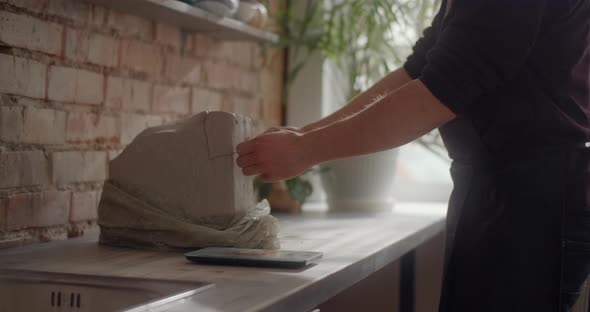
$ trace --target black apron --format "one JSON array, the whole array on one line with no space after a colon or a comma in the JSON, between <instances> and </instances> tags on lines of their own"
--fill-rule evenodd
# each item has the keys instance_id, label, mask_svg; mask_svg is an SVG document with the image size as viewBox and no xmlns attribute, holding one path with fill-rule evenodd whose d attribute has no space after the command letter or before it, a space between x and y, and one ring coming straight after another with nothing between
<instances>
[{"instance_id":1,"label":"black apron","mask_svg":"<svg viewBox=\"0 0 590 312\"><path fill-rule=\"evenodd\" d=\"M569 311L590 271L590 195L587 191L590 179L587 149L576 144L518 151L504 157L491 157L468 119L458 119L441 128L441 133L453 162L451 170L454 185L447 216L445 270L442 295L439 312L520 312L527 311L542 312Z\"/></svg>"}]
</instances>

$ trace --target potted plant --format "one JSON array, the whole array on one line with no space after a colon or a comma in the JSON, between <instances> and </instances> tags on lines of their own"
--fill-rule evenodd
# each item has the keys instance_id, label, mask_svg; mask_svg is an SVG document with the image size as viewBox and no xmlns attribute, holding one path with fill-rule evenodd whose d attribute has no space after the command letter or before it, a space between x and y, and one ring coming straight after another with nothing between
<instances>
[{"instance_id":1,"label":"potted plant","mask_svg":"<svg viewBox=\"0 0 590 312\"><path fill-rule=\"evenodd\" d=\"M284 11L279 16L279 22L284 30L280 44L290 48L290 53L296 54L289 60L299 60L297 64L292 64L287 83L291 82L305 64L308 55L318 51L336 66L345 79L344 89L349 100L369 87L396 67L401 65L415 38L405 38L404 33L413 33L415 37L425 25L424 21L434 12L436 0L336 0L332 1L306 0L303 14L296 14L294 1L288 1L283 5ZM393 190L397 153L396 149L368 155L334 161L322 166L331 169L322 173L322 184L327 194L330 210L391 210L393 202ZM421 143L430 146L435 140L430 139Z\"/></svg>"},{"instance_id":2,"label":"potted plant","mask_svg":"<svg viewBox=\"0 0 590 312\"><path fill-rule=\"evenodd\" d=\"M301 213L301 207L313 191L312 185L308 177L316 170L312 169L297 177L288 180L275 183L264 183L258 178L255 179L255 189L258 196L258 200L267 199L273 212L283 212L293 214Z\"/></svg>"}]
</instances>

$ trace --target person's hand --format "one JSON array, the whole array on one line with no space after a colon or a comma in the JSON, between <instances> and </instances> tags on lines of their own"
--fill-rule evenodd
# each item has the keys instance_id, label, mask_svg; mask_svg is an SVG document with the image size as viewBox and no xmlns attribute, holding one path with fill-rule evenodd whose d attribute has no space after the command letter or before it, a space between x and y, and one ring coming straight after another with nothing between
<instances>
[{"instance_id":1,"label":"person's hand","mask_svg":"<svg viewBox=\"0 0 590 312\"><path fill-rule=\"evenodd\" d=\"M282 130L290 131L298 133L303 134L304 131L301 128L290 126L286 127L272 127L267 130L262 134L265 134L274 132L278 132Z\"/></svg>"},{"instance_id":2,"label":"person's hand","mask_svg":"<svg viewBox=\"0 0 590 312\"><path fill-rule=\"evenodd\" d=\"M236 149L239 156L236 161L237 165L241 168L244 174L248 176L259 175L264 182L273 182L291 178L296 176L308 169L312 166L309 161L303 146L303 133L285 128L273 128L261 135L249 141L244 142L238 145Z\"/></svg>"}]
</instances>

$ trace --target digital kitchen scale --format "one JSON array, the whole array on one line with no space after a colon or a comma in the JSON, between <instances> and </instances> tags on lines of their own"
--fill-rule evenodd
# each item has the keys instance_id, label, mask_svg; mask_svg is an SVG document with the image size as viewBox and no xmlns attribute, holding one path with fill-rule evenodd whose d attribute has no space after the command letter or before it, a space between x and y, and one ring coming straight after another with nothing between
<instances>
[{"instance_id":1,"label":"digital kitchen scale","mask_svg":"<svg viewBox=\"0 0 590 312\"><path fill-rule=\"evenodd\" d=\"M302 251L274 250L253 249L233 248L209 247L187 253L185 255L188 260L199 263L206 264L232 265L239 266L273 267L284 268L300 268L316 262L324 255L320 252Z\"/></svg>"}]
</instances>

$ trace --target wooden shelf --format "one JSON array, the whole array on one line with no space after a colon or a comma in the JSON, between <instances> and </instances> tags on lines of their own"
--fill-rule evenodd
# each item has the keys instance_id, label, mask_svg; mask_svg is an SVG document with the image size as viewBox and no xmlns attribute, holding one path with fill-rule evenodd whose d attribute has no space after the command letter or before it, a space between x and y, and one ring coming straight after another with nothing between
<instances>
[{"instance_id":1,"label":"wooden shelf","mask_svg":"<svg viewBox=\"0 0 590 312\"><path fill-rule=\"evenodd\" d=\"M86 1L127 13L141 16L162 22L178 26L184 29L207 34L225 40L243 40L273 43L277 41L278 37L276 34L253 27L234 19L215 15L206 11L176 0L86 0Z\"/></svg>"}]
</instances>

